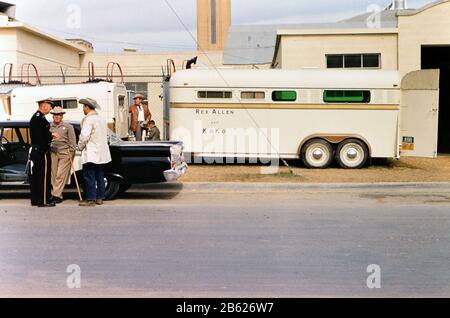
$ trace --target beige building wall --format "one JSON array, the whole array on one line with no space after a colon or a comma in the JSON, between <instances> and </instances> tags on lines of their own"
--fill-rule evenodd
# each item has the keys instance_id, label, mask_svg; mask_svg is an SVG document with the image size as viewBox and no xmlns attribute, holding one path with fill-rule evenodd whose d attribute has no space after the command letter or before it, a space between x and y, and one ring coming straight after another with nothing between
<instances>
[{"instance_id":1,"label":"beige building wall","mask_svg":"<svg viewBox=\"0 0 450 318\"><path fill-rule=\"evenodd\" d=\"M398 60L397 47L398 35L394 33L388 34L326 34L286 35L281 36L279 49L274 64L275 68L291 69L308 68L313 68L326 69L326 55L331 54L348 54L371 53L381 53L381 69L388 70L398 70Z\"/></svg>"},{"instance_id":2,"label":"beige building wall","mask_svg":"<svg viewBox=\"0 0 450 318\"><path fill-rule=\"evenodd\" d=\"M231 0L197 0L197 38L200 51L223 51L227 43L228 35L228 31L231 24ZM212 43L212 1L215 1L216 7L215 13L216 21L216 42Z\"/></svg>"},{"instance_id":3,"label":"beige building wall","mask_svg":"<svg viewBox=\"0 0 450 318\"><path fill-rule=\"evenodd\" d=\"M408 74L408 72L421 69L421 47L426 46L441 45L446 46L450 46L450 2L444 2L431 7L423 11L413 15L399 16L399 69L402 75Z\"/></svg>"},{"instance_id":4,"label":"beige building wall","mask_svg":"<svg viewBox=\"0 0 450 318\"><path fill-rule=\"evenodd\" d=\"M24 64L31 63L37 66L43 84L49 84L61 77L63 72L78 72L80 65L80 51L75 48L67 46L57 42L40 37L36 34L19 29L17 32L17 60L16 65L19 67ZM30 82L35 84L35 72L30 68ZM28 73L25 68L23 73L24 77L28 77ZM18 70L18 77L22 71Z\"/></svg>"},{"instance_id":5,"label":"beige building wall","mask_svg":"<svg viewBox=\"0 0 450 318\"><path fill-rule=\"evenodd\" d=\"M17 67L16 69L17 61L17 56L16 51L17 45L16 34L16 30L11 28L12 29L0 29L0 67L1 75L0 82L3 82L3 68L5 64L10 63L14 64L13 70L14 76L17 74Z\"/></svg>"}]
</instances>

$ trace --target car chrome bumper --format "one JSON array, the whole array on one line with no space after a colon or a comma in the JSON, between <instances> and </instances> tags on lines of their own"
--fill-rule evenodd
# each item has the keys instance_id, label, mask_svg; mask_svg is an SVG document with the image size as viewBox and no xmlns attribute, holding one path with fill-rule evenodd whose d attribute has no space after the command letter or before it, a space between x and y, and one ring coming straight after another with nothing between
<instances>
[{"instance_id":1,"label":"car chrome bumper","mask_svg":"<svg viewBox=\"0 0 450 318\"><path fill-rule=\"evenodd\" d=\"M163 173L165 178L167 182L170 182L175 181L185 174L186 174L188 167L186 163L184 163L181 165L176 167L176 168L169 170L168 170Z\"/></svg>"}]
</instances>

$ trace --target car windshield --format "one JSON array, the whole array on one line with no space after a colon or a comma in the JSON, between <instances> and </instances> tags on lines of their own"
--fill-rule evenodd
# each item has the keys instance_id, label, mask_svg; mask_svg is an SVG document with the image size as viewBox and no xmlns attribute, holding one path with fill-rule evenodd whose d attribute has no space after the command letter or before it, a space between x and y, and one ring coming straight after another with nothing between
<instances>
[{"instance_id":1,"label":"car windshield","mask_svg":"<svg viewBox=\"0 0 450 318\"><path fill-rule=\"evenodd\" d=\"M108 141L110 145L118 144L122 142L122 140L110 129L108 129Z\"/></svg>"}]
</instances>

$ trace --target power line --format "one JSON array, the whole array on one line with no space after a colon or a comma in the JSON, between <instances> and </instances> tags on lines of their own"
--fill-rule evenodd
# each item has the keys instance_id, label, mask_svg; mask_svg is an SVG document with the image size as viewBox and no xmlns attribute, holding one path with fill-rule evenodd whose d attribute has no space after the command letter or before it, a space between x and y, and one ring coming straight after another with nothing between
<instances>
[{"instance_id":1,"label":"power line","mask_svg":"<svg viewBox=\"0 0 450 318\"><path fill-rule=\"evenodd\" d=\"M215 70L222 79L229 89L232 89L228 82L211 60L207 53L203 49L199 44L197 40L190 31L176 11L169 2L168 0L164 0L167 5L174 14L190 36L197 45L198 49L204 54L214 68ZM261 128L256 119L252 115L247 108L244 108L246 112L251 119L255 125L262 133L273 150L275 150L279 158L283 163L290 171L292 175L297 175L287 162L287 161L282 158L279 150L275 148L268 136ZM240 99L239 102L240 106L244 106Z\"/></svg>"}]
</instances>

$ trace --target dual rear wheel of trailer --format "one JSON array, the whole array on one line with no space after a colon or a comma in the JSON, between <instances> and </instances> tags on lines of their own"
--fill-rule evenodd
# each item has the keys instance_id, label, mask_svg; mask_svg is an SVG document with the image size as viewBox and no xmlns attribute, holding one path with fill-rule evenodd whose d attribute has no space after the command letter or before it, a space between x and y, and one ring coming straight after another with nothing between
<instances>
[{"instance_id":1,"label":"dual rear wheel of trailer","mask_svg":"<svg viewBox=\"0 0 450 318\"><path fill-rule=\"evenodd\" d=\"M306 167L313 169L325 169L331 166L335 159L341 168L348 169L359 169L365 166L370 157L369 149L365 142L358 139L352 138L344 140L337 144L333 144L322 138L316 138L305 143L300 152L301 159Z\"/></svg>"}]
</instances>

